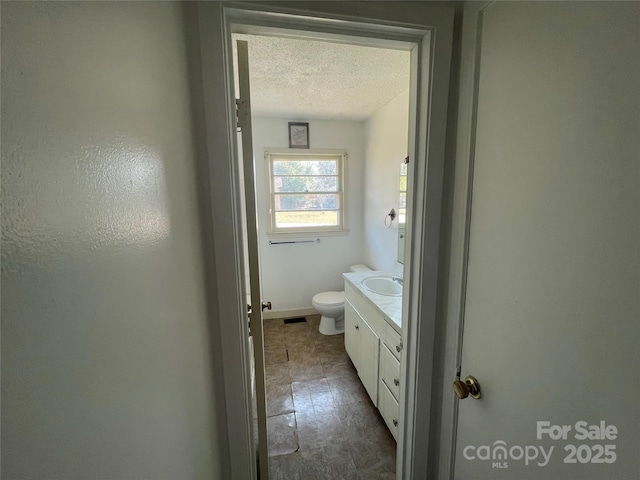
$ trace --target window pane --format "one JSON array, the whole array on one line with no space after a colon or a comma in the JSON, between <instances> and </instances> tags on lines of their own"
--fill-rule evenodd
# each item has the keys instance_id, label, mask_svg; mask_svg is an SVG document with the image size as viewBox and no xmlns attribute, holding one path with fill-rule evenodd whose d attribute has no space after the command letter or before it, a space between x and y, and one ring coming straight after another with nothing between
<instances>
[{"instance_id":1,"label":"window pane","mask_svg":"<svg viewBox=\"0 0 640 480\"><path fill-rule=\"evenodd\" d=\"M398 214L398 223L402 225L406 223L406 209L402 208L400 208Z\"/></svg>"},{"instance_id":2,"label":"window pane","mask_svg":"<svg viewBox=\"0 0 640 480\"><path fill-rule=\"evenodd\" d=\"M317 176L313 177L307 176L297 176L293 177L285 176L278 176L273 178L274 186L274 192L334 192L338 191L338 180L336 176Z\"/></svg>"},{"instance_id":3,"label":"window pane","mask_svg":"<svg viewBox=\"0 0 640 480\"><path fill-rule=\"evenodd\" d=\"M407 188L407 176L400 176L400 186L399 188L401 192L406 192Z\"/></svg>"},{"instance_id":4,"label":"window pane","mask_svg":"<svg viewBox=\"0 0 640 480\"><path fill-rule=\"evenodd\" d=\"M400 195L399 207L398 216L398 223L403 225L406 221L406 192L401 192Z\"/></svg>"},{"instance_id":5,"label":"window pane","mask_svg":"<svg viewBox=\"0 0 640 480\"><path fill-rule=\"evenodd\" d=\"M277 228L289 228L312 227L335 226L339 226L339 217L337 211L299 211L295 212L276 212L275 216Z\"/></svg>"},{"instance_id":6,"label":"window pane","mask_svg":"<svg viewBox=\"0 0 640 480\"><path fill-rule=\"evenodd\" d=\"M343 193L342 162L344 158L343 154L327 155L300 152L294 155L278 154L270 155L271 184L270 188L273 228L279 231L290 229L293 231L297 229L308 231L328 229L333 230L342 228L342 197Z\"/></svg>"},{"instance_id":7,"label":"window pane","mask_svg":"<svg viewBox=\"0 0 640 480\"><path fill-rule=\"evenodd\" d=\"M273 175L338 175L337 160L277 160L273 162Z\"/></svg>"},{"instance_id":8,"label":"window pane","mask_svg":"<svg viewBox=\"0 0 640 480\"><path fill-rule=\"evenodd\" d=\"M274 197L274 204L276 212L280 211L303 210L326 210L339 209L339 194L276 194Z\"/></svg>"}]
</instances>

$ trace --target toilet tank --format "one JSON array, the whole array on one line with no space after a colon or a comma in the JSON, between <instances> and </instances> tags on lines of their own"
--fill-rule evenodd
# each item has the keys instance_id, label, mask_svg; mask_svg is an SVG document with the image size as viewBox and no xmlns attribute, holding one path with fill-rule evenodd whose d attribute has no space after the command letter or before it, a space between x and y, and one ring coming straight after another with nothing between
<instances>
[{"instance_id":1,"label":"toilet tank","mask_svg":"<svg viewBox=\"0 0 640 480\"><path fill-rule=\"evenodd\" d=\"M366 266L362 264L358 264L350 266L350 271L353 272L358 272L371 271L371 269Z\"/></svg>"}]
</instances>

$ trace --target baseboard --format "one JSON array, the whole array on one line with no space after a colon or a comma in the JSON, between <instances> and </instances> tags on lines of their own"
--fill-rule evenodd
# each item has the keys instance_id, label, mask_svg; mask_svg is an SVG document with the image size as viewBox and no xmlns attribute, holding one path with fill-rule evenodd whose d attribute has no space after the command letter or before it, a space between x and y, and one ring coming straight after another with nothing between
<instances>
[{"instance_id":1,"label":"baseboard","mask_svg":"<svg viewBox=\"0 0 640 480\"><path fill-rule=\"evenodd\" d=\"M271 319L288 318L304 316L311 315L317 315L318 313L312 306L307 308L303 308L280 310L267 310L263 311L263 319Z\"/></svg>"}]
</instances>

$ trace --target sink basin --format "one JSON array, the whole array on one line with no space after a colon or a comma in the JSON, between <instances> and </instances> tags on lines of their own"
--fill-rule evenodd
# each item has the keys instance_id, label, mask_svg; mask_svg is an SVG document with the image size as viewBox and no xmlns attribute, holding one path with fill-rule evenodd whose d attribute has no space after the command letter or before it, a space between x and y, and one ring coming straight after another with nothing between
<instances>
[{"instance_id":1,"label":"sink basin","mask_svg":"<svg viewBox=\"0 0 640 480\"><path fill-rule=\"evenodd\" d=\"M390 296L402 296L402 285L391 276L372 276L364 279L361 283L363 287L372 292L378 294Z\"/></svg>"}]
</instances>

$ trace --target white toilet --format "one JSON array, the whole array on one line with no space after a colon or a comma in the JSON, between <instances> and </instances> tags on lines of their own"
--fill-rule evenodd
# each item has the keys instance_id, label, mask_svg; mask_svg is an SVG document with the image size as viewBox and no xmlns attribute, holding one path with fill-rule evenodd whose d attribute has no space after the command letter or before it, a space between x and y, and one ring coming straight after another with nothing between
<instances>
[{"instance_id":1,"label":"white toilet","mask_svg":"<svg viewBox=\"0 0 640 480\"><path fill-rule=\"evenodd\" d=\"M332 291L317 293L312 300L313 307L322 315L319 327L319 332L324 335L336 335L344 332L344 319L345 297L344 291L338 292ZM358 264L350 267L351 272L371 271L368 267Z\"/></svg>"}]
</instances>

